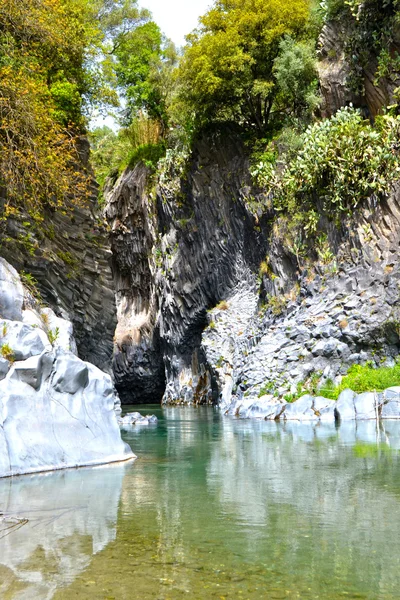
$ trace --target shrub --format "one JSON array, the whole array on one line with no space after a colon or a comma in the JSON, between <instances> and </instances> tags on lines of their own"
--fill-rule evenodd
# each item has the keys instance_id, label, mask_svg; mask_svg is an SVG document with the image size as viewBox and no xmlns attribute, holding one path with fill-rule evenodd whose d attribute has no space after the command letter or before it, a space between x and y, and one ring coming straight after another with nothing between
<instances>
[{"instance_id":1,"label":"shrub","mask_svg":"<svg viewBox=\"0 0 400 600\"><path fill-rule=\"evenodd\" d=\"M14 352L11 347L8 343L6 343L1 346L0 351L2 357L12 363L13 362L15 361L15 356Z\"/></svg>"},{"instance_id":2,"label":"shrub","mask_svg":"<svg viewBox=\"0 0 400 600\"><path fill-rule=\"evenodd\" d=\"M290 219L291 226L309 237L317 232L320 206L315 203L317 198L327 216L332 219L338 219L342 213L349 214L364 200L374 194L381 196L385 195L393 182L400 178L400 160L397 148L400 131L400 117L387 115L377 118L375 127L361 117L361 112L349 106L339 111L330 119L323 120L307 128L303 138L303 146L294 160L283 168L271 168L270 162L257 166L256 178L268 191L273 193L275 208Z\"/></svg>"},{"instance_id":3,"label":"shrub","mask_svg":"<svg viewBox=\"0 0 400 600\"><path fill-rule=\"evenodd\" d=\"M149 143L147 144L141 145L136 148L129 154L128 163L129 166L132 167L141 162L147 167L153 170L157 168L158 163L165 155L166 149L164 143Z\"/></svg>"},{"instance_id":4,"label":"shrub","mask_svg":"<svg viewBox=\"0 0 400 600\"><path fill-rule=\"evenodd\" d=\"M397 364L393 367L388 367L374 368L370 362L365 365L354 365L351 367L339 386L327 385L318 391L325 397L336 400L342 391L348 388L357 393L361 393L369 391L381 392L390 387L396 386L400 386L400 364Z\"/></svg>"},{"instance_id":5,"label":"shrub","mask_svg":"<svg viewBox=\"0 0 400 600\"><path fill-rule=\"evenodd\" d=\"M40 301L42 300L40 292L38 288L38 282L32 274L25 271L20 271L20 277L23 284L29 291L33 297Z\"/></svg>"},{"instance_id":6,"label":"shrub","mask_svg":"<svg viewBox=\"0 0 400 600\"><path fill-rule=\"evenodd\" d=\"M51 344L54 345L54 344L59 337L59 334L60 332L58 327L57 327L53 330L49 330L48 333L48 338Z\"/></svg>"}]
</instances>

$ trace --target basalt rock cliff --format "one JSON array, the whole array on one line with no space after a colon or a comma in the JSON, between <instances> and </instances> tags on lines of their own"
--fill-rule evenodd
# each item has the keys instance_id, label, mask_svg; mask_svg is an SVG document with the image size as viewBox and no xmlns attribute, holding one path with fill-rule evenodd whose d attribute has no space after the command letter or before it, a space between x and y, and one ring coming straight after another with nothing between
<instances>
[{"instance_id":1,"label":"basalt rock cliff","mask_svg":"<svg viewBox=\"0 0 400 600\"><path fill-rule=\"evenodd\" d=\"M113 281L111 271L111 253L106 226L98 205L98 191L94 181L88 205L80 206L73 203L63 211L47 211L42 215L43 219L38 223L27 212L21 211L10 216L0 224L0 254L20 272L24 272L37 280L37 287L45 304L51 307L59 317L72 321L80 357L110 372L113 349L113 338L116 325L116 314ZM80 144L81 165L88 166L89 154L89 143L82 137ZM2 213L6 199L6 192L0 188L0 207Z\"/></svg>"},{"instance_id":2,"label":"basalt rock cliff","mask_svg":"<svg viewBox=\"0 0 400 600\"><path fill-rule=\"evenodd\" d=\"M108 191L106 215L110 227L113 256L113 274L117 290L118 322L114 362L116 381L123 403L161 401L165 403L218 403L225 410L239 414L255 403L294 393L299 382L316 380L321 387L328 382L338 383L351 365L371 361L377 365L392 365L400 350L400 275L399 266L400 187L390 187L384 199L371 198L338 225L321 215L319 226L327 237L335 259L328 264L314 253L306 268L294 251L289 251L272 209L259 210L263 192L252 185L247 154L239 136L232 130L206 136L197 142L185 171L151 174L142 164L127 170ZM338 24L327 24L321 35L319 67L324 116L329 116L351 102L373 118L392 97L393 90L385 79L376 88L371 77L376 65L367 66L364 73L365 93L357 98L348 85L349 67L345 51L345 29ZM267 258L268 269L260 273L260 263Z\"/></svg>"},{"instance_id":3,"label":"basalt rock cliff","mask_svg":"<svg viewBox=\"0 0 400 600\"><path fill-rule=\"evenodd\" d=\"M188 172L181 178L172 174L166 183L155 186L154 177L141 165L126 171L109 193L106 213L111 229L114 277L116 284L118 315L114 369L117 388L124 402L158 401L164 396L164 401L213 402L217 400L219 392L214 373L209 368L202 341L202 334L208 322L208 311L242 285L254 287L254 275L267 249L266 223L259 223L246 206L246 198L250 192L248 166L240 140L229 133L223 139L218 135L199 142L194 150Z\"/></svg>"}]
</instances>

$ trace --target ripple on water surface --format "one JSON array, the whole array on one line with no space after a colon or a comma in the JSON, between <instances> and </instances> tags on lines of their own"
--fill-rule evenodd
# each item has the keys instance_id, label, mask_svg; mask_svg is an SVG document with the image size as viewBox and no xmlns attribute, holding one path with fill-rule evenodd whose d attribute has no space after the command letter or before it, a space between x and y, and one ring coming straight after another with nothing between
<instances>
[{"instance_id":1,"label":"ripple on water surface","mask_svg":"<svg viewBox=\"0 0 400 600\"><path fill-rule=\"evenodd\" d=\"M123 436L140 458L132 464L63 472L0 481L0 511L8 517L0 522L0 598L7 600L63 600L200 599L336 599L396 600L400 599L400 436L400 423L384 422L379 430L374 422L348 423L337 429L332 425L282 424L224 418L214 409L159 408L145 406L144 411L158 414L159 426L124 428Z\"/></svg>"}]
</instances>

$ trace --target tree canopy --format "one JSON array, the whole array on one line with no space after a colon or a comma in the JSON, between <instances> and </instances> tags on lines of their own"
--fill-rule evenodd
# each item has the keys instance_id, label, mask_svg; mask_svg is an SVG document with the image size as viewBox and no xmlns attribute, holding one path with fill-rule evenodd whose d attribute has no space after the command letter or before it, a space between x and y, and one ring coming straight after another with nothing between
<instances>
[{"instance_id":1,"label":"tree canopy","mask_svg":"<svg viewBox=\"0 0 400 600\"><path fill-rule=\"evenodd\" d=\"M166 128L168 120L167 107L173 87L172 73L177 63L177 54L174 44L164 36L157 24L152 21L148 21L123 35L117 36L115 41L116 73L119 86L127 99L126 121L130 122L140 111L144 111L148 116L161 124L163 132Z\"/></svg>"},{"instance_id":2,"label":"tree canopy","mask_svg":"<svg viewBox=\"0 0 400 600\"><path fill-rule=\"evenodd\" d=\"M310 5L309 0L228 0L216 0L213 7L200 19L200 27L187 37L188 42L179 70L182 97L198 122L210 120L232 120L253 126L260 132L264 132L268 126L277 92L275 62L280 50L280 43L285 35L297 39L304 33L309 19Z\"/></svg>"},{"instance_id":3,"label":"tree canopy","mask_svg":"<svg viewBox=\"0 0 400 600\"><path fill-rule=\"evenodd\" d=\"M63 205L67 197L84 198L88 189L88 178L80 163L77 142L86 129L86 118L91 106L102 103L117 105L118 97L112 86L113 78L112 54L115 49L115 40L121 41L130 30L145 23L150 17L150 12L138 8L136 0L3 0L0 4L0 187L6 190L8 201L23 204L38 212L44 203L53 206Z\"/></svg>"}]
</instances>

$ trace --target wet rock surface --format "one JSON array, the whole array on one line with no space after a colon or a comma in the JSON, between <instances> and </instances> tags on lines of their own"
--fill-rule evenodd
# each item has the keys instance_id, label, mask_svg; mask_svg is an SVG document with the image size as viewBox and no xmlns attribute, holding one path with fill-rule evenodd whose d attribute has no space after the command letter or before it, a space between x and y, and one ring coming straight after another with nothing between
<instances>
[{"instance_id":1,"label":"wet rock surface","mask_svg":"<svg viewBox=\"0 0 400 600\"><path fill-rule=\"evenodd\" d=\"M118 423L121 425L148 425L152 424L153 425L157 424L158 420L155 415L143 415L138 412L131 412L133 413L128 413L123 417L118 417Z\"/></svg>"},{"instance_id":2,"label":"wet rock surface","mask_svg":"<svg viewBox=\"0 0 400 600\"><path fill-rule=\"evenodd\" d=\"M225 413L242 418L255 418L274 421L329 422L339 424L344 421L351 421L356 420L361 421L387 419L400 419L400 388L389 388L382 393L367 393L357 394L348 389L342 392L337 401L330 400L320 396L316 397L305 395L291 403L266 395L255 400L250 398L236 399L235 403L231 404Z\"/></svg>"}]
</instances>

